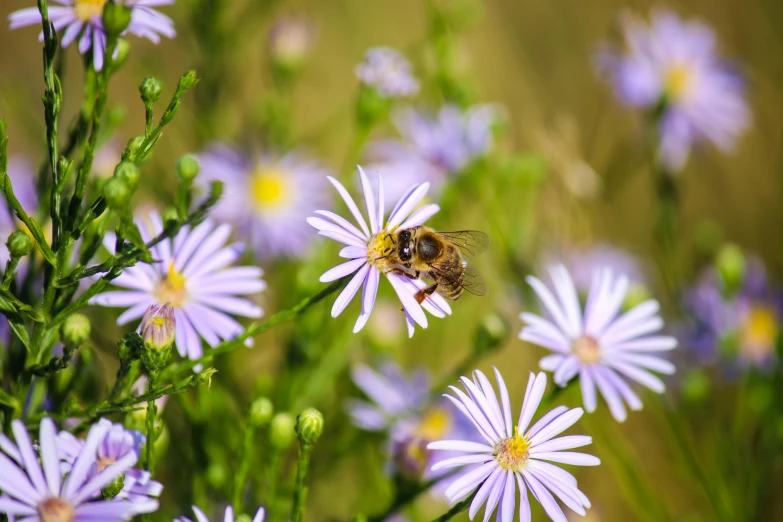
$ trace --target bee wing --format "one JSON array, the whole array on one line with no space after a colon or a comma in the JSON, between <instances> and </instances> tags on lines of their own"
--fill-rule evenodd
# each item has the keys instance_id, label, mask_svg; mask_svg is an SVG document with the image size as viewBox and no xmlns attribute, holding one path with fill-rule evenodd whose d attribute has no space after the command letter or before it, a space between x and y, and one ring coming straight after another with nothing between
<instances>
[{"instance_id":1,"label":"bee wing","mask_svg":"<svg viewBox=\"0 0 783 522\"><path fill-rule=\"evenodd\" d=\"M486 295L490 292L484 279L476 269L471 265L464 261L464 278L461 285L463 289L475 295L480 296ZM438 263L434 263L429 266L431 274L437 275L439 279L447 281L454 285L453 270L449 267L445 267Z\"/></svg>"},{"instance_id":2,"label":"bee wing","mask_svg":"<svg viewBox=\"0 0 783 522\"><path fill-rule=\"evenodd\" d=\"M462 230L464 231L444 232L437 232L437 234L444 237L448 241L458 246L464 253L472 256L480 253L487 249L490 243L489 236L483 232L472 230Z\"/></svg>"}]
</instances>

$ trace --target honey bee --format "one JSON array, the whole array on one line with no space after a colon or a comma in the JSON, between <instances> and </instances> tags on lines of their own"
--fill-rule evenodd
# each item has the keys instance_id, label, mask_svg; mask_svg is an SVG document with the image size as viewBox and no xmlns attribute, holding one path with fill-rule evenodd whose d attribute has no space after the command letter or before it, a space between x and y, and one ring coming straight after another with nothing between
<instances>
[{"instance_id":1,"label":"honey bee","mask_svg":"<svg viewBox=\"0 0 783 522\"><path fill-rule=\"evenodd\" d=\"M387 236L388 245L383 257L384 265L389 268L389 272L403 275L411 279L418 279L423 277L433 282L415 294L416 300L420 303L436 291L447 300L453 301L458 299L466 290L475 295L486 295L488 290L482 278L474 268L467 264L463 254L474 255L484 250L489 243L488 236L478 231L439 232L424 226L417 226L412 228L399 230Z\"/></svg>"}]
</instances>

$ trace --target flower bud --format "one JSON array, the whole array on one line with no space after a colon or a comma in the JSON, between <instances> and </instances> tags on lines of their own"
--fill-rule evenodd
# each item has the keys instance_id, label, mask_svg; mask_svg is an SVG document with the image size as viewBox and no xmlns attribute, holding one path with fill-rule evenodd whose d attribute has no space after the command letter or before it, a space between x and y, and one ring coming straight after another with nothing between
<instances>
[{"instance_id":1,"label":"flower bud","mask_svg":"<svg viewBox=\"0 0 783 522\"><path fill-rule=\"evenodd\" d=\"M191 70L181 76L178 82L177 90L182 92L194 86L198 81L195 70Z\"/></svg>"},{"instance_id":2,"label":"flower bud","mask_svg":"<svg viewBox=\"0 0 783 522\"><path fill-rule=\"evenodd\" d=\"M136 136L130 140L126 146L126 150L121 159L125 160L128 158L125 156L133 157L140 149L145 140L144 136Z\"/></svg>"},{"instance_id":3,"label":"flower bud","mask_svg":"<svg viewBox=\"0 0 783 522\"><path fill-rule=\"evenodd\" d=\"M176 320L174 316L172 307L168 303L162 306L154 305L149 306L142 319L140 329L141 335L146 349L156 352L160 352L172 346L175 340L176 330Z\"/></svg>"},{"instance_id":4,"label":"flower bud","mask_svg":"<svg viewBox=\"0 0 783 522\"><path fill-rule=\"evenodd\" d=\"M106 201L108 207L114 210L120 210L127 206L129 202L131 194L131 190L126 181L118 178L109 179L104 186L103 195Z\"/></svg>"},{"instance_id":5,"label":"flower bud","mask_svg":"<svg viewBox=\"0 0 783 522\"><path fill-rule=\"evenodd\" d=\"M111 500L115 498L122 491L124 487L124 481L125 475L120 475L101 490L101 496L103 500Z\"/></svg>"},{"instance_id":6,"label":"flower bud","mask_svg":"<svg viewBox=\"0 0 783 522\"><path fill-rule=\"evenodd\" d=\"M31 252L33 244L33 240L28 234L21 230L17 230L10 235L7 241L7 247L12 257L22 257L27 255Z\"/></svg>"},{"instance_id":7,"label":"flower bud","mask_svg":"<svg viewBox=\"0 0 783 522\"><path fill-rule=\"evenodd\" d=\"M324 425L324 420L321 412L314 408L309 408L301 412L297 417L296 428L296 432L301 444L314 444L322 434Z\"/></svg>"},{"instance_id":8,"label":"flower bud","mask_svg":"<svg viewBox=\"0 0 783 522\"><path fill-rule=\"evenodd\" d=\"M716 259L716 266L720 274L728 293L733 293L741 287L745 276L746 266L746 260L741 248L735 244L727 243L719 250Z\"/></svg>"},{"instance_id":9,"label":"flower bud","mask_svg":"<svg viewBox=\"0 0 783 522\"><path fill-rule=\"evenodd\" d=\"M177 162L176 167L177 175L182 181L189 182L193 181L198 175L200 168L198 161L191 155L188 154L181 156Z\"/></svg>"},{"instance_id":10,"label":"flower bud","mask_svg":"<svg viewBox=\"0 0 783 522\"><path fill-rule=\"evenodd\" d=\"M249 421L252 427L260 427L265 425L271 421L274 410L274 407L271 401L267 397L262 397L255 400L251 405L249 413Z\"/></svg>"},{"instance_id":11,"label":"flower bud","mask_svg":"<svg viewBox=\"0 0 783 522\"><path fill-rule=\"evenodd\" d=\"M272 447L279 451L285 450L293 443L295 435L295 419L290 414L282 412L275 415L272 419L270 427L270 442Z\"/></svg>"},{"instance_id":12,"label":"flower bud","mask_svg":"<svg viewBox=\"0 0 783 522\"><path fill-rule=\"evenodd\" d=\"M102 18L104 31L109 35L118 36L128 28L131 20L131 8L125 5L121 2L115 2L109 1L104 5Z\"/></svg>"},{"instance_id":13,"label":"flower bud","mask_svg":"<svg viewBox=\"0 0 783 522\"><path fill-rule=\"evenodd\" d=\"M67 346L71 346L78 347L89 339L91 331L91 324L89 320L85 315L79 313L75 313L66 318L61 326L60 331L60 338L63 344Z\"/></svg>"},{"instance_id":14,"label":"flower bud","mask_svg":"<svg viewBox=\"0 0 783 522\"><path fill-rule=\"evenodd\" d=\"M138 166L131 162L123 161L118 164L114 171L114 177L125 182L127 186L133 189L138 185L140 174Z\"/></svg>"},{"instance_id":15,"label":"flower bud","mask_svg":"<svg viewBox=\"0 0 783 522\"><path fill-rule=\"evenodd\" d=\"M133 360L138 359L143 350L144 345L143 341L137 332L129 332L123 336L118 343L118 358L122 361L129 362Z\"/></svg>"},{"instance_id":16,"label":"flower bud","mask_svg":"<svg viewBox=\"0 0 783 522\"><path fill-rule=\"evenodd\" d=\"M178 213L176 209L177 208L169 207L163 211L161 218L165 228L169 223L178 223L179 219Z\"/></svg>"},{"instance_id":17,"label":"flower bud","mask_svg":"<svg viewBox=\"0 0 783 522\"><path fill-rule=\"evenodd\" d=\"M311 53L314 41L314 31L312 26L305 18L291 17L282 17L274 23L269 35L270 55L276 67L287 72L294 72L298 70L304 65Z\"/></svg>"},{"instance_id":18,"label":"flower bud","mask_svg":"<svg viewBox=\"0 0 783 522\"><path fill-rule=\"evenodd\" d=\"M127 40L123 38L119 38L115 50L114 54L112 58L112 67L117 70L120 67L126 62L129 55L131 46Z\"/></svg>"},{"instance_id":19,"label":"flower bud","mask_svg":"<svg viewBox=\"0 0 783 522\"><path fill-rule=\"evenodd\" d=\"M507 324L503 318L496 313L492 313L484 316L474 333L474 351L477 353L487 353L492 351L499 347L508 337L509 329Z\"/></svg>"},{"instance_id":20,"label":"flower bud","mask_svg":"<svg viewBox=\"0 0 783 522\"><path fill-rule=\"evenodd\" d=\"M147 105L150 105L159 100L162 93L162 85L161 81L154 77L147 77L142 82L139 87L140 94L143 102Z\"/></svg>"}]
</instances>

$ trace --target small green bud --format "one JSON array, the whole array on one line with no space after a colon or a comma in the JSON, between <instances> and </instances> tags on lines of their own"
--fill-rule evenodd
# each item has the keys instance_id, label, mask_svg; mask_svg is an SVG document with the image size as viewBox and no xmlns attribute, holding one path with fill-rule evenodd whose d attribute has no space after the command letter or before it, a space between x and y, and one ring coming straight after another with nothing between
<instances>
[{"instance_id":1,"label":"small green bud","mask_svg":"<svg viewBox=\"0 0 783 522\"><path fill-rule=\"evenodd\" d=\"M189 182L193 181L198 175L200 168L198 161L191 155L187 154L180 157L177 162L176 167L177 175L182 181Z\"/></svg>"},{"instance_id":2,"label":"small green bud","mask_svg":"<svg viewBox=\"0 0 783 522\"><path fill-rule=\"evenodd\" d=\"M101 494L103 500L112 500L123 490L124 486L124 481L125 475L121 475L115 479L104 488L102 489Z\"/></svg>"},{"instance_id":3,"label":"small green bud","mask_svg":"<svg viewBox=\"0 0 783 522\"><path fill-rule=\"evenodd\" d=\"M116 49L114 55L112 59L112 65L115 70L121 67L127 60L129 56L131 47L129 43L126 39L122 38L118 38Z\"/></svg>"},{"instance_id":4,"label":"small green bud","mask_svg":"<svg viewBox=\"0 0 783 522\"><path fill-rule=\"evenodd\" d=\"M114 177L123 181L133 190L138 184L140 173L138 166L131 162L123 161L118 164L114 171Z\"/></svg>"},{"instance_id":5,"label":"small green bud","mask_svg":"<svg viewBox=\"0 0 783 522\"><path fill-rule=\"evenodd\" d=\"M270 442L273 448L280 451L287 449L293 443L295 436L295 421L294 417L287 413L277 413L272 419L270 427Z\"/></svg>"},{"instance_id":6,"label":"small green bud","mask_svg":"<svg viewBox=\"0 0 783 522\"><path fill-rule=\"evenodd\" d=\"M144 344L142 339L137 332L128 332L119 340L117 354L118 352L118 358L122 361L131 361L139 358L143 350Z\"/></svg>"},{"instance_id":7,"label":"small green bud","mask_svg":"<svg viewBox=\"0 0 783 522\"><path fill-rule=\"evenodd\" d=\"M79 346L89 339L91 331L91 324L89 320L85 315L79 313L75 313L66 318L61 326L60 331L60 338L63 344L67 346Z\"/></svg>"},{"instance_id":8,"label":"small green bud","mask_svg":"<svg viewBox=\"0 0 783 522\"><path fill-rule=\"evenodd\" d=\"M725 285L725 288L730 295L741 287L745 276L746 266L746 260L741 248L734 244L726 243L719 251L716 258L716 266L720 274Z\"/></svg>"},{"instance_id":9,"label":"small green bud","mask_svg":"<svg viewBox=\"0 0 783 522\"><path fill-rule=\"evenodd\" d=\"M323 433L324 421L323 416L320 411L314 408L308 408L302 412L297 416L296 429L297 436L302 444L314 444Z\"/></svg>"},{"instance_id":10,"label":"small green bud","mask_svg":"<svg viewBox=\"0 0 783 522\"><path fill-rule=\"evenodd\" d=\"M271 401L267 397L262 397L257 399L251 404L249 412L249 422L254 427L260 427L269 423L272 418L274 407Z\"/></svg>"},{"instance_id":11,"label":"small green bud","mask_svg":"<svg viewBox=\"0 0 783 522\"><path fill-rule=\"evenodd\" d=\"M10 235L7 241L7 246L10 253L14 257L22 257L27 255L31 252L33 245L33 240L27 233L21 230L17 230Z\"/></svg>"},{"instance_id":12,"label":"small green bud","mask_svg":"<svg viewBox=\"0 0 783 522\"><path fill-rule=\"evenodd\" d=\"M131 194L131 190L126 181L118 178L109 179L104 186L103 195L106 201L108 207L114 210L121 210L127 206L129 202Z\"/></svg>"},{"instance_id":13,"label":"small green bud","mask_svg":"<svg viewBox=\"0 0 783 522\"><path fill-rule=\"evenodd\" d=\"M509 328L507 323L501 316L496 313L492 313L484 316L474 333L474 352L483 354L488 353L501 346L503 342L507 339L509 332Z\"/></svg>"},{"instance_id":14,"label":"small green bud","mask_svg":"<svg viewBox=\"0 0 783 522\"><path fill-rule=\"evenodd\" d=\"M228 476L226 467L221 463L216 461L211 463L207 469L207 478L209 482L212 486L216 488L220 488L226 483Z\"/></svg>"},{"instance_id":15,"label":"small green bud","mask_svg":"<svg viewBox=\"0 0 783 522\"><path fill-rule=\"evenodd\" d=\"M140 149L145 140L144 136L136 136L130 140L126 146L126 152L131 155L135 155ZM126 159L124 154L123 156L123 160Z\"/></svg>"},{"instance_id":16,"label":"small green bud","mask_svg":"<svg viewBox=\"0 0 783 522\"><path fill-rule=\"evenodd\" d=\"M195 70L191 70L186 73L179 79L177 89L178 91L183 92L188 89L194 86L198 81Z\"/></svg>"},{"instance_id":17,"label":"small green bud","mask_svg":"<svg viewBox=\"0 0 783 522\"><path fill-rule=\"evenodd\" d=\"M700 403L709 395L711 386L710 378L704 370L698 369L687 373L683 378L681 390L686 400L695 403Z\"/></svg>"},{"instance_id":18,"label":"small green bud","mask_svg":"<svg viewBox=\"0 0 783 522\"><path fill-rule=\"evenodd\" d=\"M174 223L179 221L178 213L176 209L172 207L167 207L162 214L162 220L165 228L167 223L175 222Z\"/></svg>"},{"instance_id":19,"label":"small green bud","mask_svg":"<svg viewBox=\"0 0 783 522\"><path fill-rule=\"evenodd\" d=\"M162 92L162 85L161 81L154 77L147 77L142 82L139 87L142 100L145 104L152 104L160 99Z\"/></svg>"},{"instance_id":20,"label":"small green bud","mask_svg":"<svg viewBox=\"0 0 783 522\"><path fill-rule=\"evenodd\" d=\"M237 516L235 520L237 522L252 522L252 520L249 515L241 514Z\"/></svg>"},{"instance_id":21,"label":"small green bud","mask_svg":"<svg viewBox=\"0 0 783 522\"><path fill-rule=\"evenodd\" d=\"M104 31L109 35L118 36L128 28L131 20L131 8L126 6L121 2L117 2L109 1L104 5L102 18Z\"/></svg>"}]
</instances>

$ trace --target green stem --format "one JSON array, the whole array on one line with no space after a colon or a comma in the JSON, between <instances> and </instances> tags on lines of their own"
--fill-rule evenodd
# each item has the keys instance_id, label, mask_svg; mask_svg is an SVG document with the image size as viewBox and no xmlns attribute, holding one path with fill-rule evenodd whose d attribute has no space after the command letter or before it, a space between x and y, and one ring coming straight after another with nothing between
<instances>
[{"instance_id":1,"label":"green stem","mask_svg":"<svg viewBox=\"0 0 783 522\"><path fill-rule=\"evenodd\" d=\"M239 457L239 468L235 479L233 505L235 513L242 513L243 503L243 494L246 489L247 476L250 468L255 431L248 415L248 420L245 427L243 445Z\"/></svg>"},{"instance_id":2,"label":"green stem","mask_svg":"<svg viewBox=\"0 0 783 522\"><path fill-rule=\"evenodd\" d=\"M152 457L153 459L152 451L155 440L155 422L157 415L157 406L154 398L147 402L147 408L145 422L146 435L145 450L145 462L144 469L151 472L153 466ZM154 391L157 384L157 372L150 372L148 377L147 390L147 395Z\"/></svg>"},{"instance_id":3,"label":"green stem","mask_svg":"<svg viewBox=\"0 0 783 522\"><path fill-rule=\"evenodd\" d=\"M308 491L306 483L312 449L313 447L311 444L301 443L298 452L298 464L294 490L292 507L291 522L303 522L305 510L305 503Z\"/></svg>"},{"instance_id":4,"label":"green stem","mask_svg":"<svg viewBox=\"0 0 783 522\"><path fill-rule=\"evenodd\" d=\"M399 492L388 508L382 513L369 518L367 522L383 522L424 493L430 489L436 484L442 480L450 478L457 474L460 470L457 469L445 475L428 480L420 483L416 486Z\"/></svg>"}]
</instances>

